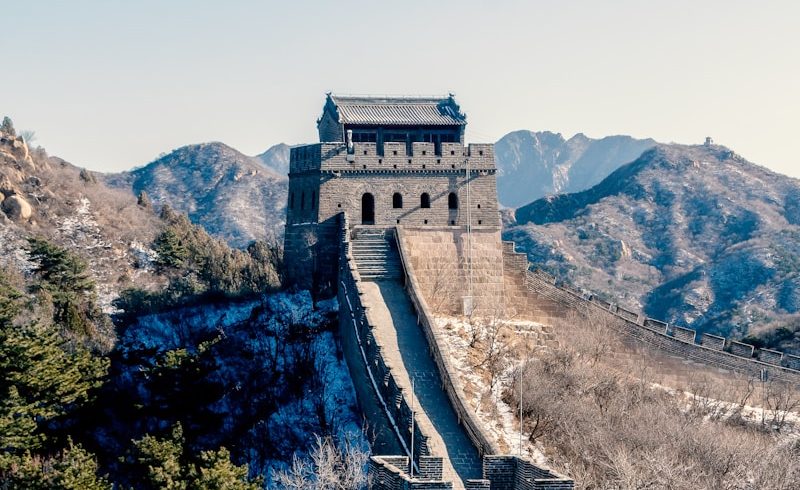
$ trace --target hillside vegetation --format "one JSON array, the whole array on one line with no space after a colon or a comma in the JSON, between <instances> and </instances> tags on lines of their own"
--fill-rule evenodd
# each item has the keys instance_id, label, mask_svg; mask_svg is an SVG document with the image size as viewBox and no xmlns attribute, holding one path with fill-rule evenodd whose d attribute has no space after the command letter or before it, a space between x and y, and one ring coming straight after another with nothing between
<instances>
[{"instance_id":1,"label":"hillside vegetation","mask_svg":"<svg viewBox=\"0 0 800 490\"><path fill-rule=\"evenodd\" d=\"M98 175L31 148L6 119L0 131L0 233L3 238L0 259L0 489L73 490L123 488L162 489L256 489L275 479L278 489L322 475L335 484L339 465L349 463L352 481L363 481L364 449L352 384L334 341L335 304L314 305L308 292L281 293L281 250L273 244L251 240L245 250L234 249L167 205L155 205L147 195L108 187ZM307 465L301 457L292 468L293 458L308 453L317 458Z\"/></svg>"}]
</instances>

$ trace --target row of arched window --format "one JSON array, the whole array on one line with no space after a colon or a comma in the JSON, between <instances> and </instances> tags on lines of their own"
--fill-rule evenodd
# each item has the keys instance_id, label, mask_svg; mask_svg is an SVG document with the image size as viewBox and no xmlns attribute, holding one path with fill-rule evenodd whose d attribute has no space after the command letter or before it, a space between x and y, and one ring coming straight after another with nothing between
<instances>
[{"instance_id":1,"label":"row of arched window","mask_svg":"<svg viewBox=\"0 0 800 490\"><path fill-rule=\"evenodd\" d=\"M458 209L458 197L456 193L451 192L448 196L448 208L452 210ZM393 194L392 202L395 209L403 209L403 195L397 192ZM430 196L427 192L420 195L420 208L430 208Z\"/></svg>"},{"instance_id":2,"label":"row of arched window","mask_svg":"<svg viewBox=\"0 0 800 490\"><path fill-rule=\"evenodd\" d=\"M299 210L304 210L305 208L306 196L304 190L300 194ZM316 192L312 191L310 198L310 208L308 209L314 210L316 206ZM295 192L291 192L289 200L289 209L295 209Z\"/></svg>"}]
</instances>

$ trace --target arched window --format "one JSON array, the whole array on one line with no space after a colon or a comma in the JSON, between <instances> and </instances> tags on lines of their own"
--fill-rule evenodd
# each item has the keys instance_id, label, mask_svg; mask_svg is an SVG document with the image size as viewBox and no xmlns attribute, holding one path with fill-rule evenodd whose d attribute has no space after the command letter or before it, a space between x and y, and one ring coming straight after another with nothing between
<instances>
[{"instance_id":1,"label":"arched window","mask_svg":"<svg viewBox=\"0 0 800 490\"><path fill-rule=\"evenodd\" d=\"M305 193L303 192L301 193L300 204L300 210L304 210L305 198Z\"/></svg>"},{"instance_id":2,"label":"arched window","mask_svg":"<svg viewBox=\"0 0 800 490\"><path fill-rule=\"evenodd\" d=\"M420 207L423 208L430 208L430 197L428 193L422 193L420 199Z\"/></svg>"},{"instance_id":3,"label":"arched window","mask_svg":"<svg viewBox=\"0 0 800 490\"><path fill-rule=\"evenodd\" d=\"M403 206L403 202L402 195L399 193L395 193L394 192L392 201L393 203L393 208L397 209L401 209Z\"/></svg>"},{"instance_id":4,"label":"arched window","mask_svg":"<svg viewBox=\"0 0 800 490\"><path fill-rule=\"evenodd\" d=\"M458 209L458 197L456 193L450 193L448 196L448 207L450 210L454 210Z\"/></svg>"},{"instance_id":5,"label":"arched window","mask_svg":"<svg viewBox=\"0 0 800 490\"><path fill-rule=\"evenodd\" d=\"M316 203L316 192L312 190L310 210L311 209L315 209Z\"/></svg>"},{"instance_id":6,"label":"arched window","mask_svg":"<svg viewBox=\"0 0 800 490\"><path fill-rule=\"evenodd\" d=\"M294 192L291 192L290 195L289 209L294 209L295 203L295 197Z\"/></svg>"}]
</instances>

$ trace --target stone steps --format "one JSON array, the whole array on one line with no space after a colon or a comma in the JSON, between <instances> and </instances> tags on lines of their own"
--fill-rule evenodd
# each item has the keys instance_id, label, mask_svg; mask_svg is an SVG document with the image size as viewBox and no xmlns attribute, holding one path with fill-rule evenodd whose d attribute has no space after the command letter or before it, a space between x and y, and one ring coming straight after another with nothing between
<instances>
[{"instance_id":1,"label":"stone steps","mask_svg":"<svg viewBox=\"0 0 800 490\"><path fill-rule=\"evenodd\" d=\"M403 277L402 267L398 253L395 247L393 234L391 230L377 229L356 229L351 244L351 251L361 279L366 280L384 280L388 279L395 280Z\"/></svg>"}]
</instances>

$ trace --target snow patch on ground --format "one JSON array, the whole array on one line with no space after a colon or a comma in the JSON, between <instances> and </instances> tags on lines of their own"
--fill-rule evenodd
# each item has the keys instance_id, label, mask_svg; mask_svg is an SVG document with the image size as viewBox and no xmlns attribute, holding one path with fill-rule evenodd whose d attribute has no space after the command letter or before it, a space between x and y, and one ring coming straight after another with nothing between
<instances>
[{"instance_id":1,"label":"snow patch on ground","mask_svg":"<svg viewBox=\"0 0 800 490\"><path fill-rule=\"evenodd\" d=\"M480 328L477 324L473 327L466 319L452 317L436 317L436 325L449 347L452 364L459 374L463 386L471 388L464 395L488 434L501 449L505 449L509 454L520 455L536 464L546 466L548 461L540 446L529 442L529 433L523 432L520 439L519 424L511 406L503 401L503 390L513 383L513 372L517 365L511 358L492 385L489 374L481 366L477 366L469 354L476 349L470 346L473 328ZM503 325L510 327L518 335L522 337L532 336L537 337L544 332L540 323L518 320L503 320ZM543 339L537 343L543 348ZM485 404L487 396L491 402Z\"/></svg>"},{"instance_id":2,"label":"snow patch on ground","mask_svg":"<svg viewBox=\"0 0 800 490\"><path fill-rule=\"evenodd\" d=\"M657 383L649 383L653 389L662 390L682 402L685 410L690 410L692 406L698 406L707 407L711 414L707 415L707 420L714 415L719 419L724 420L739 413L742 419L749 424L760 425L764 424L770 426L772 430L779 431L783 437L790 439L800 439L800 413L789 411L778 410L774 411L749 405L740 406L736 403L705 397L683 390L679 390ZM770 422L774 420L783 421L783 426L779 427Z\"/></svg>"}]
</instances>

